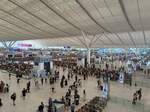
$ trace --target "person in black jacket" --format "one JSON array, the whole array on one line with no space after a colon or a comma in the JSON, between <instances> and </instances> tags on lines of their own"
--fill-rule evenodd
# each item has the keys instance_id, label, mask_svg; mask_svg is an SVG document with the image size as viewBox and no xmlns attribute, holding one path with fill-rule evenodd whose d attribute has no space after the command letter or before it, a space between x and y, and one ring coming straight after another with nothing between
<instances>
[{"instance_id":1,"label":"person in black jacket","mask_svg":"<svg viewBox=\"0 0 150 112\"><path fill-rule=\"evenodd\" d=\"M71 112L75 112L75 104L73 102L71 106L70 109L71 107Z\"/></svg>"},{"instance_id":2,"label":"person in black jacket","mask_svg":"<svg viewBox=\"0 0 150 112\"><path fill-rule=\"evenodd\" d=\"M13 105L15 106L16 97L16 93L14 93L11 95L11 99L13 100Z\"/></svg>"},{"instance_id":3,"label":"person in black jacket","mask_svg":"<svg viewBox=\"0 0 150 112\"><path fill-rule=\"evenodd\" d=\"M27 92L30 93L30 87L31 85L30 80L27 84Z\"/></svg>"},{"instance_id":4,"label":"person in black jacket","mask_svg":"<svg viewBox=\"0 0 150 112\"><path fill-rule=\"evenodd\" d=\"M25 88L23 88L22 93L23 99L25 99L27 91Z\"/></svg>"},{"instance_id":5,"label":"person in black jacket","mask_svg":"<svg viewBox=\"0 0 150 112\"><path fill-rule=\"evenodd\" d=\"M142 89L141 88L137 91L138 97L138 99L141 100L142 94Z\"/></svg>"},{"instance_id":6,"label":"person in black jacket","mask_svg":"<svg viewBox=\"0 0 150 112\"><path fill-rule=\"evenodd\" d=\"M38 112L44 112L44 103L42 101L38 108Z\"/></svg>"},{"instance_id":7,"label":"person in black jacket","mask_svg":"<svg viewBox=\"0 0 150 112\"><path fill-rule=\"evenodd\" d=\"M69 85L68 84L67 78L65 81L65 86Z\"/></svg>"},{"instance_id":8,"label":"person in black jacket","mask_svg":"<svg viewBox=\"0 0 150 112\"><path fill-rule=\"evenodd\" d=\"M11 78L11 73L9 73L9 81Z\"/></svg>"},{"instance_id":9,"label":"person in black jacket","mask_svg":"<svg viewBox=\"0 0 150 112\"><path fill-rule=\"evenodd\" d=\"M2 100L0 97L0 107L3 105Z\"/></svg>"}]
</instances>

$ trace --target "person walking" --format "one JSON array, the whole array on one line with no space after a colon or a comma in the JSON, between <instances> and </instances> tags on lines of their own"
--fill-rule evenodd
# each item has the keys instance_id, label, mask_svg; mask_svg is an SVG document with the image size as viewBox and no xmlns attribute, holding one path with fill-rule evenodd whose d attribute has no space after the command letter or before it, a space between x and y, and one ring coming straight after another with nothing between
<instances>
[{"instance_id":1,"label":"person walking","mask_svg":"<svg viewBox=\"0 0 150 112\"><path fill-rule=\"evenodd\" d=\"M53 84L51 89L52 91L52 93L55 93L55 88Z\"/></svg>"},{"instance_id":2,"label":"person walking","mask_svg":"<svg viewBox=\"0 0 150 112\"><path fill-rule=\"evenodd\" d=\"M83 93L83 100L86 101L86 92L84 88Z\"/></svg>"},{"instance_id":3,"label":"person walking","mask_svg":"<svg viewBox=\"0 0 150 112\"><path fill-rule=\"evenodd\" d=\"M132 104L134 104L135 106L137 99L137 92L133 94L133 99Z\"/></svg>"},{"instance_id":4,"label":"person walking","mask_svg":"<svg viewBox=\"0 0 150 112\"><path fill-rule=\"evenodd\" d=\"M27 92L30 93L30 88L31 84L30 80L27 84Z\"/></svg>"},{"instance_id":5,"label":"person walking","mask_svg":"<svg viewBox=\"0 0 150 112\"><path fill-rule=\"evenodd\" d=\"M17 79L17 84L19 84L20 80L19 76Z\"/></svg>"},{"instance_id":6,"label":"person walking","mask_svg":"<svg viewBox=\"0 0 150 112\"><path fill-rule=\"evenodd\" d=\"M75 105L76 104L72 103L70 109L71 107L71 112L75 112Z\"/></svg>"},{"instance_id":7,"label":"person walking","mask_svg":"<svg viewBox=\"0 0 150 112\"><path fill-rule=\"evenodd\" d=\"M23 88L22 93L22 94L24 101L26 96L27 90L25 88Z\"/></svg>"},{"instance_id":8,"label":"person walking","mask_svg":"<svg viewBox=\"0 0 150 112\"><path fill-rule=\"evenodd\" d=\"M11 95L11 99L13 100L13 106L17 105L15 104L16 98L16 93L15 92Z\"/></svg>"},{"instance_id":9,"label":"person walking","mask_svg":"<svg viewBox=\"0 0 150 112\"><path fill-rule=\"evenodd\" d=\"M65 81L65 86L69 85L68 84L67 78Z\"/></svg>"},{"instance_id":10,"label":"person walking","mask_svg":"<svg viewBox=\"0 0 150 112\"><path fill-rule=\"evenodd\" d=\"M53 103L52 98L49 98L48 103L48 112L52 112Z\"/></svg>"},{"instance_id":11,"label":"person walking","mask_svg":"<svg viewBox=\"0 0 150 112\"><path fill-rule=\"evenodd\" d=\"M38 108L38 112L44 112L44 103L42 101Z\"/></svg>"},{"instance_id":12,"label":"person walking","mask_svg":"<svg viewBox=\"0 0 150 112\"><path fill-rule=\"evenodd\" d=\"M11 78L11 73L9 73L9 81Z\"/></svg>"},{"instance_id":13,"label":"person walking","mask_svg":"<svg viewBox=\"0 0 150 112\"><path fill-rule=\"evenodd\" d=\"M142 89L140 88L137 92L138 96L138 100L141 100L142 94Z\"/></svg>"},{"instance_id":14,"label":"person walking","mask_svg":"<svg viewBox=\"0 0 150 112\"><path fill-rule=\"evenodd\" d=\"M77 83L78 78L77 74L76 76L75 74L75 80Z\"/></svg>"},{"instance_id":15,"label":"person walking","mask_svg":"<svg viewBox=\"0 0 150 112\"><path fill-rule=\"evenodd\" d=\"M6 84L6 92L9 93L9 86L10 85Z\"/></svg>"},{"instance_id":16,"label":"person walking","mask_svg":"<svg viewBox=\"0 0 150 112\"><path fill-rule=\"evenodd\" d=\"M60 85L61 88L65 87L64 86L63 82L64 84L63 80L61 80Z\"/></svg>"},{"instance_id":17,"label":"person walking","mask_svg":"<svg viewBox=\"0 0 150 112\"><path fill-rule=\"evenodd\" d=\"M2 100L0 97L0 107L3 105Z\"/></svg>"},{"instance_id":18,"label":"person walking","mask_svg":"<svg viewBox=\"0 0 150 112\"><path fill-rule=\"evenodd\" d=\"M44 80L45 79L41 78L41 84L43 85Z\"/></svg>"},{"instance_id":19,"label":"person walking","mask_svg":"<svg viewBox=\"0 0 150 112\"><path fill-rule=\"evenodd\" d=\"M69 72L67 78L68 76L68 80L70 80L70 74Z\"/></svg>"}]
</instances>

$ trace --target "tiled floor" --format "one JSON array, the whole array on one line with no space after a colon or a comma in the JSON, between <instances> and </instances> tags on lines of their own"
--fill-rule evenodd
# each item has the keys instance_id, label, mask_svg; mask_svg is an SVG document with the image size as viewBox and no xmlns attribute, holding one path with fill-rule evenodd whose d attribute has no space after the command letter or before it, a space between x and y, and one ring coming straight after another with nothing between
<instances>
[{"instance_id":1,"label":"tiled floor","mask_svg":"<svg viewBox=\"0 0 150 112\"><path fill-rule=\"evenodd\" d=\"M3 71L0 71L0 80L2 80L9 84L10 86L10 93L8 94L4 94L0 93L0 99L1 97L3 101L3 105L0 109L0 112L36 112L36 110L41 101L43 101L46 105L49 97L60 99L62 95L64 95L65 94L68 87L62 89L60 86L59 82L58 81L56 85L55 83L56 93L52 93L50 90L51 87L50 87L49 83L43 85L40 85L40 89L38 89L34 86L34 82L35 81L31 80L31 93L27 95L26 101L25 99L24 101L22 97L21 96L21 90L25 87L26 87L27 80L23 79L21 79L20 84L17 84L16 82L16 78L14 77L13 76L11 80L9 80L8 75L8 73L4 73ZM123 85L118 83L119 82L110 82L110 91L111 89L110 96L111 98L106 108L105 108L104 112L150 112L150 88L144 87L142 87L143 91L143 98L141 102L137 102L139 103L135 106L134 107L131 103L132 97L133 92L136 92L134 91L140 88L138 87L131 87L127 85ZM87 95L87 99L92 99L92 97L101 95L101 90L100 92L97 88L97 80L94 78L90 77L87 81L83 81L82 83L82 87L79 89L81 97L82 100L82 92L84 88L85 90L86 88ZM12 102L10 99L10 95L12 92L16 92L17 94L16 106L14 106L13 107ZM143 78L143 74L139 73L135 73L138 75L138 78L135 78L135 80L141 81L139 77L139 76ZM66 74L68 72L63 73L61 67L60 70L62 74ZM81 106L83 103L83 101L81 101ZM72 83L72 81L68 82L71 83Z\"/></svg>"}]
</instances>

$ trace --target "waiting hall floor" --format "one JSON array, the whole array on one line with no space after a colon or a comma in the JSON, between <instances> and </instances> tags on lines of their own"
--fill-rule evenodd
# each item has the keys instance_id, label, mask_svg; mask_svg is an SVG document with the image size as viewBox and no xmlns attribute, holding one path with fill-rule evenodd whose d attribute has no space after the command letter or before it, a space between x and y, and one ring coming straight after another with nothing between
<instances>
[{"instance_id":1,"label":"waiting hall floor","mask_svg":"<svg viewBox=\"0 0 150 112\"><path fill-rule=\"evenodd\" d=\"M60 85L59 81L54 85L56 89L56 93L52 93L50 90L51 86L50 87L49 83L43 85L40 85L40 89L37 89L34 85L34 81L35 80L31 79L31 93L27 95L26 99L24 101L22 97L21 98L21 93L22 89L26 87L26 84L28 80L24 79L21 79L19 84L16 83L16 77L12 77L10 81L8 77L8 72L0 71L0 80L2 80L10 85L10 93L6 94L0 93L0 98L2 98L3 104L2 108L1 106L0 108L0 112L36 112L37 108L42 100L46 105L49 97L60 99L66 92L68 88L69 87L61 88L60 89ZM108 101L108 105L107 106L104 110L104 112L150 112L150 88L142 86L143 94L143 96L142 101L138 102L134 107L131 103L132 101L132 96L135 91L141 87L131 87L128 85L123 85L118 82L110 82L110 95L111 99ZM82 81L82 86L79 90L81 97L81 102L79 106L77 108L84 104L82 95L83 89L86 89L87 96L87 100L91 99L95 96L101 96L102 92L97 89L97 81L94 77L89 77L87 81ZM16 106L13 106L11 101L10 96L13 92L16 92L17 94ZM62 77L62 74L67 74L67 71L63 72L61 68L60 67L60 72ZM137 72L136 75L141 76L139 75L143 76L144 74ZM139 78L135 78L135 80L141 81ZM74 81L72 80L68 82L70 84Z\"/></svg>"}]
</instances>

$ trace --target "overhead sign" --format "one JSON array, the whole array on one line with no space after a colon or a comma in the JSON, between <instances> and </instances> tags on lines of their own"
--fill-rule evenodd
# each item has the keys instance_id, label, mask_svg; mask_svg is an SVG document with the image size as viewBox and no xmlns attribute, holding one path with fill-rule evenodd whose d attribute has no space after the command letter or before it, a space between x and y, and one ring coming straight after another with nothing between
<instances>
[{"instance_id":1,"label":"overhead sign","mask_svg":"<svg viewBox=\"0 0 150 112\"><path fill-rule=\"evenodd\" d=\"M32 47L32 44L23 43L19 43L18 46L21 47Z\"/></svg>"}]
</instances>

